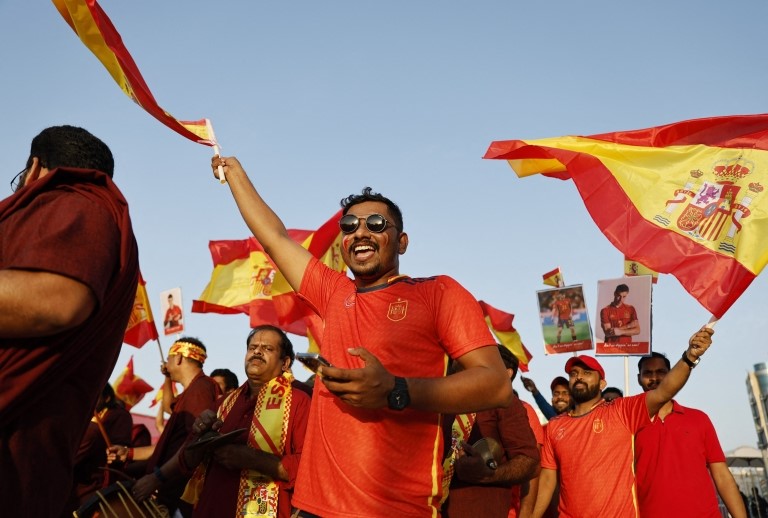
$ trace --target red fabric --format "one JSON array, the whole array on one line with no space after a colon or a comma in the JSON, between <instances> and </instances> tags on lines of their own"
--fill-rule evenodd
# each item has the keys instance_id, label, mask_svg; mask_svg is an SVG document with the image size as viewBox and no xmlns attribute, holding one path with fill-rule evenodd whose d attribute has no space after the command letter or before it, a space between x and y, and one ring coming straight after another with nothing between
<instances>
[{"instance_id":1,"label":"red fabric","mask_svg":"<svg viewBox=\"0 0 768 518\"><path fill-rule=\"evenodd\" d=\"M505 454L501 465L519 454L538 460L540 459L535 435L528 423L528 415L521 401L516 397L508 408L490 410L477 413L475 424L470 433L468 443L473 444L482 438L489 437L495 439L503 446ZM487 518L507 518L515 493L519 496L519 485L512 486L507 483L502 483L495 485L483 485L467 483L459 479L456 471L454 473L447 502L448 518L458 518L472 516Z\"/></svg>"},{"instance_id":2,"label":"red fabric","mask_svg":"<svg viewBox=\"0 0 768 518\"><path fill-rule=\"evenodd\" d=\"M657 417L651 425L637 433L635 455L639 507L642 516L668 516L698 518L721 518L716 491L707 466L714 463L727 461L718 439L715 429L706 414L698 410L681 406L673 401L673 410L663 421Z\"/></svg>"},{"instance_id":3,"label":"red fabric","mask_svg":"<svg viewBox=\"0 0 768 518\"><path fill-rule=\"evenodd\" d=\"M220 393L220 389L217 383L201 371L178 397L173 405L171 415L147 464L147 473L152 473L155 466L161 466L174 456L190 434L196 417L205 410L213 406ZM158 501L166 505L172 510L178 506L180 497L186 485L188 477L182 477L163 484L158 493Z\"/></svg>"},{"instance_id":4,"label":"red fabric","mask_svg":"<svg viewBox=\"0 0 768 518\"><path fill-rule=\"evenodd\" d=\"M149 304L145 286L146 284L140 272L139 277L139 283L132 313L123 340L124 343L140 348L149 340L158 340L158 335L157 330L153 318L151 308Z\"/></svg>"},{"instance_id":5,"label":"red fabric","mask_svg":"<svg viewBox=\"0 0 768 518\"><path fill-rule=\"evenodd\" d=\"M318 383L315 388L305 447L313 453L302 459L293 505L305 510L326 517L345 516L388 517L395 516L432 516L439 509L443 450L440 415L408 409L400 412L387 409L370 410L354 408L341 402ZM347 348L363 346L379 359L391 373L405 377L440 377L445 375L448 356L457 358L470 351L494 343L477 301L453 279L443 276L420 279L402 278L388 285L357 291L349 278L322 265L313 259L304 274L300 294L325 321L321 353L334 365L344 368L362 368L362 360L348 355Z\"/></svg>"},{"instance_id":6,"label":"red fabric","mask_svg":"<svg viewBox=\"0 0 768 518\"><path fill-rule=\"evenodd\" d=\"M537 443L539 447L543 446L544 440L544 430L536 413L532 406L526 402L521 400L521 402L527 414L529 425L534 434ZM519 484L512 487L512 501L509 512L508 518L517 518L520 509L521 487Z\"/></svg>"},{"instance_id":7,"label":"red fabric","mask_svg":"<svg viewBox=\"0 0 768 518\"><path fill-rule=\"evenodd\" d=\"M562 299L556 299L553 303L553 309L557 311L558 317L561 320L565 320L570 319L572 311L572 303L570 299L566 297Z\"/></svg>"},{"instance_id":8,"label":"red fabric","mask_svg":"<svg viewBox=\"0 0 768 518\"><path fill-rule=\"evenodd\" d=\"M288 482L278 481L279 489L278 518L289 518L291 513L291 499L301 457L310 407L310 397L302 390L292 390L292 396L285 447L285 453L280 461L290 476ZM225 517L233 517L238 515L237 511L238 491L240 480L240 470L230 470L212 461L207 471L204 485L193 516L206 517L220 516ZM241 428L251 428L256 398L249 399L244 391L235 402L220 432L225 433ZM233 444L246 444L246 438L244 435L241 440ZM219 405L214 405L212 409L217 410Z\"/></svg>"},{"instance_id":9,"label":"red fabric","mask_svg":"<svg viewBox=\"0 0 768 518\"><path fill-rule=\"evenodd\" d=\"M55 335L40 338L0 339L0 481L0 500L7 515L40 516L56 515L66 502L74 457L98 397L115 365L135 295L138 277L138 254L125 199L108 176L96 171L58 169L24 187L0 203L0 269L24 269L51 272L75 279L90 287L97 300L97 309L83 324ZM46 487L46 498L40 498L40 487Z\"/></svg>"},{"instance_id":10,"label":"red fabric","mask_svg":"<svg viewBox=\"0 0 768 518\"><path fill-rule=\"evenodd\" d=\"M633 451L633 437L640 429L650 424L644 393L636 396L619 398L609 403L602 402L590 412L578 417L562 414L551 419L546 428L544 447L542 451L542 468L559 470L560 483L560 501L559 510L561 518L606 517L637 517L637 509L634 496Z\"/></svg>"}]
</instances>

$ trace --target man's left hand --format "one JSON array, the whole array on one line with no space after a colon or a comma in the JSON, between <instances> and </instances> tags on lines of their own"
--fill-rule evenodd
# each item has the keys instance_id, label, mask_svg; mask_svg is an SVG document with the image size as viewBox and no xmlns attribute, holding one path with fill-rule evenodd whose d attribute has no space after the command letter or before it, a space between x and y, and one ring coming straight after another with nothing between
<instances>
[{"instance_id":1,"label":"man's left hand","mask_svg":"<svg viewBox=\"0 0 768 518\"><path fill-rule=\"evenodd\" d=\"M365 363L364 367L357 369L345 369L323 366L319 368L320 378L329 391L346 403L355 407L374 409L386 407L388 403L388 395L393 390L395 381L394 375L387 371L377 358L364 348L353 348L348 351L351 355L360 357Z\"/></svg>"}]
</instances>

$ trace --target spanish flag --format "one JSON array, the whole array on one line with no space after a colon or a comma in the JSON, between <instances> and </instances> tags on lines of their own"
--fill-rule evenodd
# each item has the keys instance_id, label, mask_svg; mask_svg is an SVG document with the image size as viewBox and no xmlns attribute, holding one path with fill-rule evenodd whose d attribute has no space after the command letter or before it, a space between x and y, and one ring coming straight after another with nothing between
<instances>
[{"instance_id":1,"label":"spanish flag","mask_svg":"<svg viewBox=\"0 0 768 518\"><path fill-rule=\"evenodd\" d=\"M127 410L139 403L143 398L145 394L154 389L142 379L134 374L133 361L133 357L131 357L123 371L113 384L116 397L123 401Z\"/></svg>"},{"instance_id":2,"label":"spanish flag","mask_svg":"<svg viewBox=\"0 0 768 518\"><path fill-rule=\"evenodd\" d=\"M553 270L542 275L543 281L544 284L556 287L561 287L565 286L563 277L559 266Z\"/></svg>"},{"instance_id":3,"label":"spanish flag","mask_svg":"<svg viewBox=\"0 0 768 518\"><path fill-rule=\"evenodd\" d=\"M200 121L181 122L160 107L155 100L132 57L124 45L119 34L106 14L95 0L51 0L61 15L85 45L99 60L126 95L163 124L192 141L214 147L215 141L209 137L210 123L206 128L202 134Z\"/></svg>"},{"instance_id":4,"label":"spanish flag","mask_svg":"<svg viewBox=\"0 0 768 518\"><path fill-rule=\"evenodd\" d=\"M650 275L652 278L652 284L656 284L658 281L658 272L651 269L638 262L625 257L624 260L624 276L629 277L646 275Z\"/></svg>"},{"instance_id":5,"label":"spanish flag","mask_svg":"<svg viewBox=\"0 0 768 518\"><path fill-rule=\"evenodd\" d=\"M124 336L123 342L138 348L141 348L148 340L158 340L158 333L154 321L145 286L146 284L140 273L134 304Z\"/></svg>"},{"instance_id":6,"label":"spanish flag","mask_svg":"<svg viewBox=\"0 0 768 518\"><path fill-rule=\"evenodd\" d=\"M250 325L270 324L278 326L288 332L303 336L307 334L306 317L312 313L309 307L299 300L292 289L255 238L242 240L210 241L209 246L214 265L211 279L198 300L193 301L192 312L212 312L226 314L244 313L250 315ZM344 271L345 267L340 254L341 233L338 227L339 211L316 231L304 230L288 230L290 237L309 251L322 262L339 271Z\"/></svg>"},{"instance_id":7,"label":"spanish flag","mask_svg":"<svg viewBox=\"0 0 768 518\"><path fill-rule=\"evenodd\" d=\"M495 308L483 301L478 301L483 311L486 322L501 344L511 351L519 359L519 370L523 372L527 372L529 363L532 358L531 354L523 344L520 336L512 324L515 315L504 312Z\"/></svg>"},{"instance_id":8,"label":"spanish flag","mask_svg":"<svg viewBox=\"0 0 768 518\"><path fill-rule=\"evenodd\" d=\"M688 292L718 319L724 314L768 263L768 194L764 192L768 176L768 114L696 119L645 129L587 136L569 136L527 141L517 140L492 142L484 158L506 160L520 177L538 174L573 180L591 216L606 237L625 255L655 271L673 274Z\"/></svg>"}]
</instances>

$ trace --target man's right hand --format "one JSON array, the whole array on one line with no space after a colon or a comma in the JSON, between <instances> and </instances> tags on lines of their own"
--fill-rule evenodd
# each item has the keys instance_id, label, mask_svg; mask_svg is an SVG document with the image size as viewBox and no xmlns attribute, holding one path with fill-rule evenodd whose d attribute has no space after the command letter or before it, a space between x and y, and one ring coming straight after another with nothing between
<instances>
[{"instance_id":1,"label":"man's right hand","mask_svg":"<svg viewBox=\"0 0 768 518\"><path fill-rule=\"evenodd\" d=\"M126 462L129 448L127 446L119 445L112 445L107 448L107 464L111 464L115 462Z\"/></svg>"},{"instance_id":2,"label":"man's right hand","mask_svg":"<svg viewBox=\"0 0 768 518\"><path fill-rule=\"evenodd\" d=\"M523 384L525 389L532 393L534 393L538 392L537 388L535 384L532 379L521 376L521 380Z\"/></svg>"}]
</instances>

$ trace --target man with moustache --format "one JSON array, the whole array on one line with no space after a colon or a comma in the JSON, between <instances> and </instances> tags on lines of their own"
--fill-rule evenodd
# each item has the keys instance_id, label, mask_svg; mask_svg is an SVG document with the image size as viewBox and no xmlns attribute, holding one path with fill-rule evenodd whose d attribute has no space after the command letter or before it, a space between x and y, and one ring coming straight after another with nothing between
<instances>
[{"instance_id":1,"label":"man with moustache","mask_svg":"<svg viewBox=\"0 0 768 518\"><path fill-rule=\"evenodd\" d=\"M539 491L534 516L541 517L548 506L559 475L560 479L560 496L559 511L561 516L584 517L588 516L635 517L638 513L635 497L633 438L638 431L649 425L659 411L684 385L698 361L711 344L713 330L705 327L693 335L682 357L657 387L637 396L619 398L609 403L602 399L601 391L606 385L604 369L595 358L585 355L572 357L566 362L565 370L569 375L571 395L575 403L574 409L551 420L547 427L543 452Z\"/></svg>"},{"instance_id":2,"label":"man with moustache","mask_svg":"<svg viewBox=\"0 0 768 518\"><path fill-rule=\"evenodd\" d=\"M300 516L439 516L442 483L442 414L461 414L510 405L513 395L504 366L476 299L454 280L446 276L415 279L399 274L399 258L409 246L401 211L394 202L368 188L342 200L343 215L339 223L343 235L341 255L355 279L329 269L288 236L285 225L259 195L236 158L214 156L211 165L215 176L221 166L245 222L298 295L325 321L320 353L335 367L320 367L307 431L306 448L299 470L293 502ZM463 368L461 372L445 377L449 358L455 359Z\"/></svg>"},{"instance_id":3,"label":"man with moustache","mask_svg":"<svg viewBox=\"0 0 768 518\"><path fill-rule=\"evenodd\" d=\"M711 421L704 412L680 405L673 399L662 406L652 424L642 429L636 436L635 454L638 502L641 516L687 516L701 518L721 518L716 491L733 518L747 517L746 509L733 476L726 464L726 459ZM643 357L638 361L638 382L646 392L657 388L670 371L670 362L666 356L654 351L651 356Z\"/></svg>"},{"instance_id":4,"label":"man with moustache","mask_svg":"<svg viewBox=\"0 0 768 518\"><path fill-rule=\"evenodd\" d=\"M567 379L561 376L555 377L551 383L550 387L552 393L551 404L541 395L532 379L521 376L524 387L532 394L537 405L546 419L549 419L565 412L571 407L572 403L568 381Z\"/></svg>"}]
</instances>

